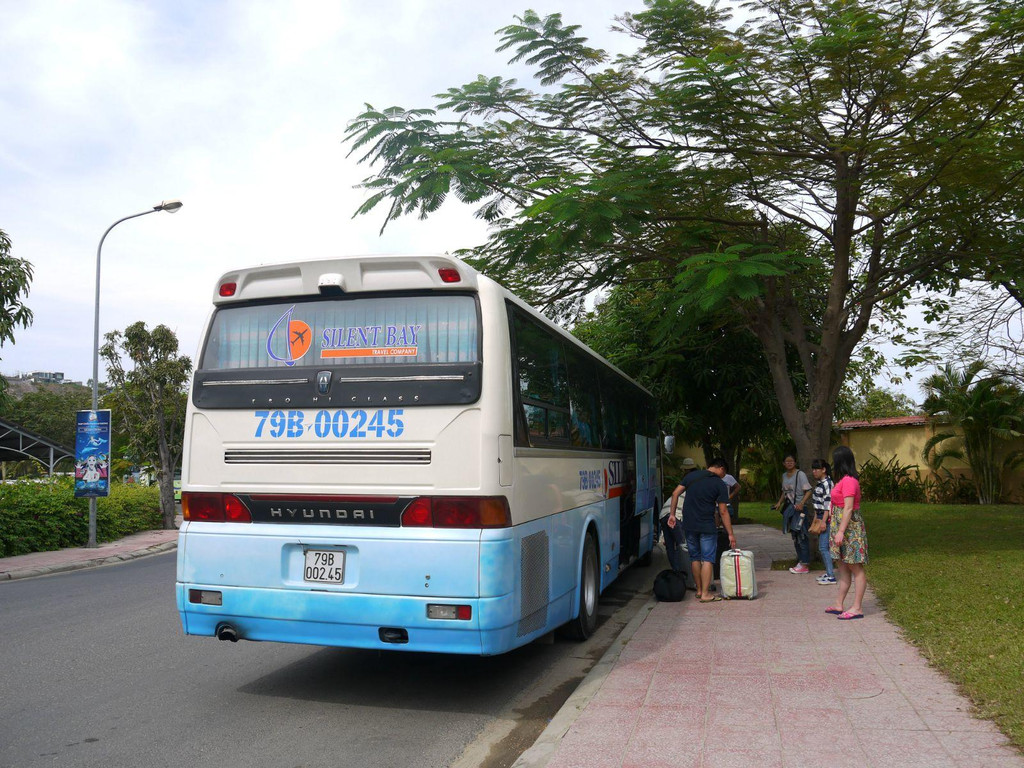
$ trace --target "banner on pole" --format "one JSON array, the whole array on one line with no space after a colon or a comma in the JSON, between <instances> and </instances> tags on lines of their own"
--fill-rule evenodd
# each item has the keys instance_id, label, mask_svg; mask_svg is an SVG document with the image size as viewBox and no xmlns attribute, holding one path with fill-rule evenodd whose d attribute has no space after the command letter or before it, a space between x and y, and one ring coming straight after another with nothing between
<instances>
[{"instance_id":1,"label":"banner on pole","mask_svg":"<svg viewBox=\"0 0 1024 768\"><path fill-rule=\"evenodd\" d=\"M109 495L109 462L111 435L110 430L111 410L84 410L77 412L75 477L75 498L105 497Z\"/></svg>"}]
</instances>

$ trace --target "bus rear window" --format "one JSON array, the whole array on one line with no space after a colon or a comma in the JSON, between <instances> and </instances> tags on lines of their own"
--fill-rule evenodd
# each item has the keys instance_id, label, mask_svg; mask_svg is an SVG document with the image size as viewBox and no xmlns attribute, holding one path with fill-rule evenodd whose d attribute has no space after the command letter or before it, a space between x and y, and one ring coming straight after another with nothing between
<instances>
[{"instance_id":1,"label":"bus rear window","mask_svg":"<svg viewBox=\"0 0 1024 768\"><path fill-rule=\"evenodd\" d=\"M445 294L439 295L340 298L222 307L216 312L201 358L200 368L205 371L263 368L323 368L374 365L472 364L479 361L478 315L475 296Z\"/></svg>"}]
</instances>

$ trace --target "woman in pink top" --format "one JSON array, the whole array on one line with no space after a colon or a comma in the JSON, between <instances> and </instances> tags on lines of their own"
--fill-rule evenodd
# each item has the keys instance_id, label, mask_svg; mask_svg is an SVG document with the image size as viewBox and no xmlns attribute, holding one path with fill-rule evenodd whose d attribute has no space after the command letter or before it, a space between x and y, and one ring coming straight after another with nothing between
<instances>
[{"instance_id":1,"label":"woman in pink top","mask_svg":"<svg viewBox=\"0 0 1024 768\"><path fill-rule=\"evenodd\" d=\"M830 553L839 569L838 585L839 589L837 603L826 609L827 613L836 614L840 620L863 619L862 603L867 584L865 565L868 560L866 528L860 512L861 494L854 454L847 446L840 446L833 451L832 458L833 474L836 480L831 494L830 537ZM852 582L854 586L854 601L849 610L844 610L844 604Z\"/></svg>"}]
</instances>

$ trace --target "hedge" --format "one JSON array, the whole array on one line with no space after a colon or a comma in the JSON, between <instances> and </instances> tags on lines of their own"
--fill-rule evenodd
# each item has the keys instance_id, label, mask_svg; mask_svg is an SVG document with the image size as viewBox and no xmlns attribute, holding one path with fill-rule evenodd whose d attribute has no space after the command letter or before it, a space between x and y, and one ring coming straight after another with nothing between
<instances>
[{"instance_id":1,"label":"hedge","mask_svg":"<svg viewBox=\"0 0 1024 768\"><path fill-rule=\"evenodd\" d=\"M0 485L0 557L86 545L88 541L88 499L74 499L72 479L63 478L52 481L38 482L17 482ZM96 538L98 542L112 541L133 533L163 527L157 487L112 484L110 496L98 499Z\"/></svg>"}]
</instances>

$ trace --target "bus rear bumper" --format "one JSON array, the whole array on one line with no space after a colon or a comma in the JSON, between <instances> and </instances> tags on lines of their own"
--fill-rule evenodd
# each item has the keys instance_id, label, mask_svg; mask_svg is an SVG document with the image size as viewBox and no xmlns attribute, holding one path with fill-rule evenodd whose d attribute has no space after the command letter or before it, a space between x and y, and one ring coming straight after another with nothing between
<instances>
[{"instance_id":1,"label":"bus rear bumper","mask_svg":"<svg viewBox=\"0 0 1024 768\"><path fill-rule=\"evenodd\" d=\"M517 632L512 594L493 598L423 597L378 595L188 584L179 582L176 586L178 609L185 635L216 636L219 627L229 625L240 639L357 648L490 655L506 651ZM472 617L468 620L427 619L428 604L471 606ZM222 605L199 604L188 601L190 589L221 593Z\"/></svg>"}]
</instances>

